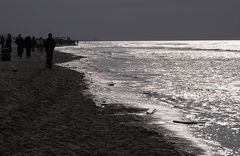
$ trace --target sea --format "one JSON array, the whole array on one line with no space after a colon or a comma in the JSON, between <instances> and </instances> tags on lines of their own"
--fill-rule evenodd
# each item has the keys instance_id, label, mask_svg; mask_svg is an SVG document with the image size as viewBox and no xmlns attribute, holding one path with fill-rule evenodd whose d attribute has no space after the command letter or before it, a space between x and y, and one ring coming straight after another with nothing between
<instances>
[{"instance_id":1,"label":"sea","mask_svg":"<svg viewBox=\"0 0 240 156\"><path fill-rule=\"evenodd\" d=\"M204 155L240 155L240 41L208 41L203 41L95 41L79 42L78 46L60 47L56 49L66 53L70 53L82 57L74 61L64 63L59 65L84 73L86 81L89 85L89 93L93 95L96 104L100 107L104 104L114 104L120 103L126 106L144 108L154 112L151 116L155 118L153 122L173 132L175 136L193 141L191 142L206 151ZM197 122L197 124L188 125L184 124L174 123L173 120Z\"/></svg>"}]
</instances>

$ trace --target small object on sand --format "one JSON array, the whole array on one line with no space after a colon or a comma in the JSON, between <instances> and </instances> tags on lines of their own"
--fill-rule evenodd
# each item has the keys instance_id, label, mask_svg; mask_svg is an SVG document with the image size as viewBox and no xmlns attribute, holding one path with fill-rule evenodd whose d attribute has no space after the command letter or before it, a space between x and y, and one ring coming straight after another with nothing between
<instances>
[{"instance_id":1,"label":"small object on sand","mask_svg":"<svg viewBox=\"0 0 240 156\"><path fill-rule=\"evenodd\" d=\"M197 124L201 123L202 124L204 122L191 121L183 121L173 120L174 123L189 124Z\"/></svg>"},{"instance_id":2,"label":"small object on sand","mask_svg":"<svg viewBox=\"0 0 240 156\"><path fill-rule=\"evenodd\" d=\"M107 85L109 86L114 86L114 83L112 82Z\"/></svg>"},{"instance_id":3,"label":"small object on sand","mask_svg":"<svg viewBox=\"0 0 240 156\"><path fill-rule=\"evenodd\" d=\"M142 95L143 94L149 95L152 94L148 91L143 91Z\"/></svg>"},{"instance_id":4,"label":"small object on sand","mask_svg":"<svg viewBox=\"0 0 240 156\"><path fill-rule=\"evenodd\" d=\"M171 108L175 108L180 109L182 107L178 106L174 106Z\"/></svg>"},{"instance_id":5,"label":"small object on sand","mask_svg":"<svg viewBox=\"0 0 240 156\"><path fill-rule=\"evenodd\" d=\"M105 107L109 104L101 104L101 106Z\"/></svg>"},{"instance_id":6,"label":"small object on sand","mask_svg":"<svg viewBox=\"0 0 240 156\"><path fill-rule=\"evenodd\" d=\"M88 58L85 56L79 56L80 60L82 58Z\"/></svg>"},{"instance_id":7,"label":"small object on sand","mask_svg":"<svg viewBox=\"0 0 240 156\"><path fill-rule=\"evenodd\" d=\"M155 109L149 109L146 113L147 115L151 115L155 113L157 110Z\"/></svg>"}]
</instances>

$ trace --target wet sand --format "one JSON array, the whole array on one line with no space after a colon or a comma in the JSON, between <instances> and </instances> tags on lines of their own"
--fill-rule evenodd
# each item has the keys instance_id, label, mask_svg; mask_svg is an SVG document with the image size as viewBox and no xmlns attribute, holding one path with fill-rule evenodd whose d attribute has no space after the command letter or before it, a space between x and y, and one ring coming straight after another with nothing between
<instances>
[{"instance_id":1,"label":"wet sand","mask_svg":"<svg viewBox=\"0 0 240 156\"><path fill-rule=\"evenodd\" d=\"M84 81L84 74L65 68L54 65L52 70L45 69L45 62L44 53L36 52L32 53L32 58L29 60L17 58L15 50L13 52L12 62L0 62L0 121L1 125L0 130L0 155L96 155L100 156L117 155L194 155L198 152L202 152L200 149L190 146L188 141L166 135L166 130L156 125L150 126L146 124L152 117L146 118L134 114L137 112L146 112L146 110L131 108L127 108L121 105L108 105L104 107L96 107L91 97L83 94L88 87ZM81 59L71 55L58 52L54 52L54 62L62 63L76 59ZM161 133L152 131L157 128L160 129ZM185 145L187 148L188 152L182 150Z\"/></svg>"}]
</instances>

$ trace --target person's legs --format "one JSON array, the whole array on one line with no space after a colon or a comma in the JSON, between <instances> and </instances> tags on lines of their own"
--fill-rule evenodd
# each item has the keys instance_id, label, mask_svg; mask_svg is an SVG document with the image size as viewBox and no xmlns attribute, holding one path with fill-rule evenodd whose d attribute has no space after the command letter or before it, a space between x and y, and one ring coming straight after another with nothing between
<instances>
[{"instance_id":1,"label":"person's legs","mask_svg":"<svg viewBox=\"0 0 240 156\"><path fill-rule=\"evenodd\" d=\"M31 48L29 47L26 48L26 53L27 59L30 58L31 52Z\"/></svg>"},{"instance_id":2,"label":"person's legs","mask_svg":"<svg viewBox=\"0 0 240 156\"><path fill-rule=\"evenodd\" d=\"M49 68L49 52L47 50L46 54L47 58L46 59L46 68Z\"/></svg>"},{"instance_id":3,"label":"person's legs","mask_svg":"<svg viewBox=\"0 0 240 156\"><path fill-rule=\"evenodd\" d=\"M29 59L31 56L31 49L29 49Z\"/></svg>"},{"instance_id":4,"label":"person's legs","mask_svg":"<svg viewBox=\"0 0 240 156\"><path fill-rule=\"evenodd\" d=\"M7 54L7 61L11 61L11 47L9 47Z\"/></svg>"},{"instance_id":5,"label":"person's legs","mask_svg":"<svg viewBox=\"0 0 240 156\"><path fill-rule=\"evenodd\" d=\"M21 52L19 47L18 45L17 50L18 57L20 57L21 53L20 55Z\"/></svg>"},{"instance_id":6,"label":"person's legs","mask_svg":"<svg viewBox=\"0 0 240 156\"><path fill-rule=\"evenodd\" d=\"M51 70L52 66L52 51L49 55L49 67Z\"/></svg>"},{"instance_id":7,"label":"person's legs","mask_svg":"<svg viewBox=\"0 0 240 156\"><path fill-rule=\"evenodd\" d=\"M52 53L53 52L49 51L47 53L46 68L51 69L52 67Z\"/></svg>"},{"instance_id":8,"label":"person's legs","mask_svg":"<svg viewBox=\"0 0 240 156\"><path fill-rule=\"evenodd\" d=\"M28 58L28 49L26 47L26 58Z\"/></svg>"},{"instance_id":9,"label":"person's legs","mask_svg":"<svg viewBox=\"0 0 240 156\"><path fill-rule=\"evenodd\" d=\"M24 48L22 46L20 52L20 56L22 59L22 55L24 51Z\"/></svg>"}]
</instances>

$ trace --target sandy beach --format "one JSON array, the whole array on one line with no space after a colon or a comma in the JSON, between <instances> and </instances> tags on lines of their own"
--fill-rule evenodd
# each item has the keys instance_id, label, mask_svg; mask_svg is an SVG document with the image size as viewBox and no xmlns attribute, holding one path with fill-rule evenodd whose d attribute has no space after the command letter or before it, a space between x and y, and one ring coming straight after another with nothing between
<instances>
[{"instance_id":1,"label":"sandy beach","mask_svg":"<svg viewBox=\"0 0 240 156\"><path fill-rule=\"evenodd\" d=\"M96 155L100 156L117 155L194 155L201 150L194 147L190 147L189 142L166 135L166 130L158 126L152 127L146 124L152 117L146 118L135 115L136 112L146 112L146 110L125 107L120 105L108 105L104 107L96 107L90 95L87 96L82 93L89 87L84 82L84 74L79 73L63 67L55 66L50 70L45 70L45 62L44 53L37 52L33 52L31 60L17 58L15 49L12 54L12 62L0 62L0 121L1 125L0 129L0 155ZM71 55L55 51L54 56L54 63L61 63L75 59L81 59ZM162 133L151 131L155 128L161 129ZM187 151L182 150L184 147Z\"/></svg>"}]
</instances>

